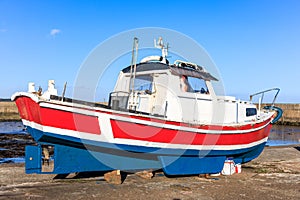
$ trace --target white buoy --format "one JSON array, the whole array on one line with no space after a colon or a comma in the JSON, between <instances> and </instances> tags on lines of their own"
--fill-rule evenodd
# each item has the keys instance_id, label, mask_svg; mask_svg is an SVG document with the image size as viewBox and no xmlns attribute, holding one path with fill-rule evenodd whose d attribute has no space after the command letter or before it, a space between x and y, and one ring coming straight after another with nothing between
<instances>
[{"instance_id":1,"label":"white buoy","mask_svg":"<svg viewBox=\"0 0 300 200\"><path fill-rule=\"evenodd\" d=\"M231 175L235 173L235 164L233 160L225 160L224 166L222 172L221 171L222 175Z\"/></svg>"}]
</instances>

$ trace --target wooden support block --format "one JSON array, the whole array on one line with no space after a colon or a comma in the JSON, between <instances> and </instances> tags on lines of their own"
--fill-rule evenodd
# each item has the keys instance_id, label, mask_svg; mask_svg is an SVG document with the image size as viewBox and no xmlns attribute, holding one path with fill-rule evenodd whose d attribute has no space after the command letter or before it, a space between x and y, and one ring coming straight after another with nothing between
<instances>
[{"instance_id":1,"label":"wooden support block","mask_svg":"<svg viewBox=\"0 0 300 200\"><path fill-rule=\"evenodd\" d=\"M104 178L108 183L117 185L122 183L122 179L120 170L115 170L111 172L109 172L104 174Z\"/></svg>"},{"instance_id":2,"label":"wooden support block","mask_svg":"<svg viewBox=\"0 0 300 200\"><path fill-rule=\"evenodd\" d=\"M151 180L153 176L154 176L152 172L153 171L141 171L134 174L136 174L136 175L142 178L150 180L150 178Z\"/></svg>"}]
</instances>

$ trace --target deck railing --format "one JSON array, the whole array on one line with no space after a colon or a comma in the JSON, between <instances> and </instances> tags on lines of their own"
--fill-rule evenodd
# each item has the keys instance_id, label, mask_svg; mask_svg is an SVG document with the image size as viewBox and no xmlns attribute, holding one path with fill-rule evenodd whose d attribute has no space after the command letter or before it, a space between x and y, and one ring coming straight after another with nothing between
<instances>
[{"instance_id":1,"label":"deck railing","mask_svg":"<svg viewBox=\"0 0 300 200\"><path fill-rule=\"evenodd\" d=\"M280 92L280 89L278 88L274 88L266 90L250 95L250 102L252 102L254 96L256 96L261 95L259 99L258 106L259 104L259 108L260 108L262 103L263 103L263 101L265 94L273 91L277 91L276 92L274 96L270 107L268 108L272 109L273 108L279 92Z\"/></svg>"}]
</instances>

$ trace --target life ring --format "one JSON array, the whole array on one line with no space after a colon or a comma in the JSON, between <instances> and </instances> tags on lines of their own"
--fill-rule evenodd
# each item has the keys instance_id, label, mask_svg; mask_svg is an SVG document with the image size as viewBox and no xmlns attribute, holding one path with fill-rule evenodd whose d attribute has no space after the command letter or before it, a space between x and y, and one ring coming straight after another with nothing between
<instances>
[{"instance_id":1,"label":"life ring","mask_svg":"<svg viewBox=\"0 0 300 200\"><path fill-rule=\"evenodd\" d=\"M275 124L282 116L283 114L283 110L281 108L274 106L265 106L264 109L269 110L273 110L277 112L277 114L275 118L271 121L271 124Z\"/></svg>"}]
</instances>

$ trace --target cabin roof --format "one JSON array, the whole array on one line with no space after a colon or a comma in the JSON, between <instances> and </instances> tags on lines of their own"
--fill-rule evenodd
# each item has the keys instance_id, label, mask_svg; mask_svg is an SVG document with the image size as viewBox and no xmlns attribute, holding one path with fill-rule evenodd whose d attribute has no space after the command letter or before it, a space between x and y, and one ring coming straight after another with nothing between
<instances>
[{"instance_id":1,"label":"cabin roof","mask_svg":"<svg viewBox=\"0 0 300 200\"><path fill-rule=\"evenodd\" d=\"M154 71L159 70L170 70L172 74L180 76L180 75L189 76L206 80L210 81L212 80L217 81L219 80L210 74L211 73L205 72L201 67L201 70L197 70L186 67L179 67L175 65L169 65L164 63L158 62L148 62L144 63L138 63L136 66L136 72ZM121 71L124 73L130 73L130 70L131 66L128 66Z\"/></svg>"},{"instance_id":2,"label":"cabin roof","mask_svg":"<svg viewBox=\"0 0 300 200\"><path fill-rule=\"evenodd\" d=\"M169 65L163 63L157 62L150 62L148 63L140 63L136 65L136 72L152 71L155 70L165 70L169 69ZM130 70L131 66L129 66L125 68L121 71L124 73L130 73Z\"/></svg>"},{"instance_id":3,"label":"cabin roof","mask_svg":"<svg viewBox=\"0 0 300 200\"><path fill-rule=\"evenodd\" d=\"M172 66L174 67L170 67L171 73L175 75L183 75L185 76L199 78L205 80L212 81L210 80L217 81L219 80L213 76L209 73L204 71L194 70L180 67Z\"/></svg>"}]
</instances>

